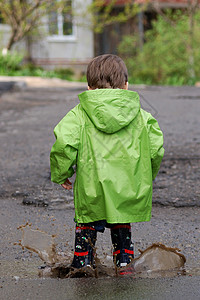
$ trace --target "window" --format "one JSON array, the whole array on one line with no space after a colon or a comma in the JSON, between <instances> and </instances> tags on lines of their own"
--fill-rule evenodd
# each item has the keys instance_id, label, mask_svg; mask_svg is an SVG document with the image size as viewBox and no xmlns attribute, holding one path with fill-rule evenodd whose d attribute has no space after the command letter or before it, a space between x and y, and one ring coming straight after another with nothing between
<instances>
[{"instance_id":1,"label":"window","mask_svg":"<svg viewBox=\"0 0 200 300\"><path fill-rule=\"evenodd\" d=\"M75 37L75 27L73 23L73 18L72 11L73 1L67 0L64 3L63 7L58 7L60 8L56 11L52 11L49 16L49 31L50 37L58 39L73 38Z\"/></svg>"}]
</instances>

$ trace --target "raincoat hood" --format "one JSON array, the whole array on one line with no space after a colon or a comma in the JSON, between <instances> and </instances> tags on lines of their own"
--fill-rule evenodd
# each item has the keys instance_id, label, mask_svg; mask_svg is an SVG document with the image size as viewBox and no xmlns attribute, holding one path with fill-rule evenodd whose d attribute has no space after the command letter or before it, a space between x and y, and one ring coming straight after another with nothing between
<instances>
[{"instance_id":1,"label":"raincoat hood","mask_svg":"<svg viewBox=\"0 0 200 300\"><path fill-rule=\"evenodd\" d=\"M108 133L113 133L118 131L122 128L126 126L135 118L139 111L140 105L139 96L137 92L127 90L119 89L98 89L82 92L84 93L79 94L79 98L81 105L88 116L95 126L101 131Z\"/></svg>"}]
</instances>

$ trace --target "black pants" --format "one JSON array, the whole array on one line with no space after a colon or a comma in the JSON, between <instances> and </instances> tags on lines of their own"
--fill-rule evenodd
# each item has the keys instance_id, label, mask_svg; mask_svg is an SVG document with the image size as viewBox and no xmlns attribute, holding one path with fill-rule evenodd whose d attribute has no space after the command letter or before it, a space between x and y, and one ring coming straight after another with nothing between
<instances>
[{"instance_id":1,"label":"black pants","mask_svg":"<svg viewBox=\"0 0 200 300\"><path fill-rule=\"evenodd\" d=\"M111 238L113 246L113 260L117 267L122 267L129 263L134 256L134 252L133 245L131 241L131 227L129 223L123 224L110 224L105 221L99 221L85 224L79 224L76 226L75 237L75 245L74 258L72 263L72 267L76 268L80 268L89 265L95 267L94 256L94 252L93 250L96 242L97 236L97 232L104 232L105 227L110 228L111 232Z\"/></svg>"}]
</instances>

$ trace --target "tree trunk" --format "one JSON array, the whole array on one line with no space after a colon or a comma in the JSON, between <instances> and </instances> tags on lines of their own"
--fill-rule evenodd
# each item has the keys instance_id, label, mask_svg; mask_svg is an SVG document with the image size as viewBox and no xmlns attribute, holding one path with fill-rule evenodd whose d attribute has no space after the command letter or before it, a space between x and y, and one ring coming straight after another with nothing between
<instances>
[{"instance_id":1,"label":"tree trunk","mask_svg":"<svg viewBox=\"0 0 200 300\"><path fill-rule=\"evenodd\" d=\"M194 54L194 18L195 12L196 10L194 5L191 0L190 0L188 4L189 16L189 34L188 47L189 57L188 55L189 70L189 74L192 79L196 78L195 77L195 71L194 67L195 63Z\"/></svg>"},{"instance_id":2,"label":"tree trunk","mask_svg":"<svg viewBox=\"0 0 200 300\"><path fill-rule=\"evenodd\" d=\"M138 25L139 37L140 47L140 51L144 50L143 49L144 41L144 20L143 11L141 10L138 15Z\"/></svg>"},{"instance_id":3,"label":"tree trunk","mask_svg":"<svg viewBox=\"0 0 200 300\"><path fill-rule=\"evenodd\" d=\"M31 39L30 35L27 35L26 41L27 49L27 55L26 59L28 63L33 63L33 61L31 55Z\"/></svg>"},{"instance_id":4,"label":"tree trunk","mask_svg":"<svg viewBox=\"0 0 200 300\"><path fill-rule=\"evenodd\" d=\"M8 49L6 50L11 50L11 49L15 42L16 31L12 31L12 32L11 36L9 40L6 48Z\"/></svg>"}]
</instances>

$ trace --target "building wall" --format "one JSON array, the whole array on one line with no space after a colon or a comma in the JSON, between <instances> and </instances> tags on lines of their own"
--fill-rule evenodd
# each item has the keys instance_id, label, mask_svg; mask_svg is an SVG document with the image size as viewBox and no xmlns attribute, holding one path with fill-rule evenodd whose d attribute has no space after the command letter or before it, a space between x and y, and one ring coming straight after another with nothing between
<instances>
[{"instance_id":1,"label":"building wall","mask_svg":"<svg viewBox=\"0 0 200 300\"><path fill-rule=\"evenodd\" d=\"M162 7L184 7L188 5L188 0L155 0L157 1L151 0L135 0L135 2L139 4L143 4L148 2L150 4L158 5ZM131 0L116 0L116 5L123 5L127 3L131 2ZM104 0L105 4L107 4L111 2L113 0Z\"/></svg>"},{"instance_id":2,"label":"building wall","mask_svg":"<svg viewBox=\"0 0 200 300\"><path fill-rule=\"evenodd\" d=\"M11 33L11 29L9 25L5 24L0 24L0 51L7 46L9 39L9 37ZM23 40L19 43L14 44L13 49L11 50L15 51L19 51L20 53L21 54L26 55L27 51L26 46L26 42L27 41Z\"/></svg>"},{"instance_id":3,"label":"building wall","mask_svg":"<svg viewBox=\"0 0 200 300\"><path fill-rule=\"evenodd\" d=\"M69 36L65 35L61 36L50 36L49 33L48 16L43 18L43 25L39 29L40 37L34 36L29 42L29 55L32 59L34 63L48 69L59 68L73 68L75 72L79 73L84 72L89 61L94 55L94 40L93 33L87 12L87 7L93 0L85 0L84 3L80 0L73 0L73 4L75 13L73 20L73 34ZM9 25L0 24L0 49L5 47L8 41L10 30ZM23 48L26 54L28 50L27 43L22 42L18 43L18 47Z\"/></svg>"},{"instance_id":4,"label":"building wall","mask_svg":"<svg viewBox=\"0 0 200 300\"><path fill-rule=\"evenodd\" d=\"M85 71L87 65L90 60L94 55L94 43L93 32L91 26L87 17L85 18L87 5L93 1L89 0L84 1L84 7L80 5L81 1L83 5L83 1L78 0L74 0L74 10L75 12L73 24L73 35L69 36L48 36L48 17L45 18L43 28L40 29L45 33L43 39L32 42L31 51L31 55L33 60L35 64L43 66L45 68L51 69L52 68L63 68L72 67L76 73L80 73Z\"/></svg>"},{"instance_id":5,"label":"building wall","mask_svg":"<svg viewBox=\"0 0 200 300\"><path fill-rule=\"evenodd\" d=\"M6 45L7 45L10 33L10 26L5 24L0 24L0 49L6 47Z\"/></svg>"}]
</instances>

